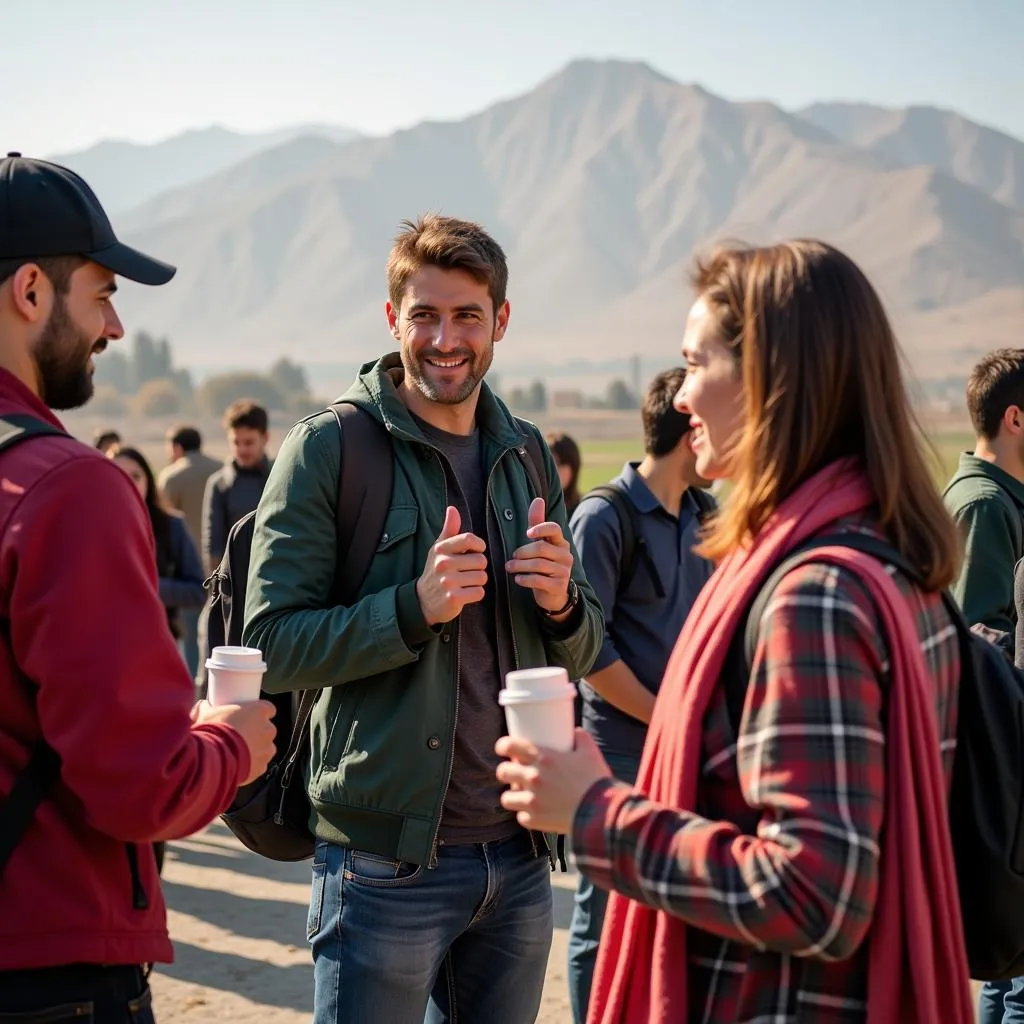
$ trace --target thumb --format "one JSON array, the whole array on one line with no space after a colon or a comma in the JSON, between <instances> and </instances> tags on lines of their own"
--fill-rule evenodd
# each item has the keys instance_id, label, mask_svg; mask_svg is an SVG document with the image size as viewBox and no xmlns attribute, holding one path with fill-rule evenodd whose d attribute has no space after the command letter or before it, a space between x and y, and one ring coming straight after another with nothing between
<instances>
[{"instance_id":1,"label":"thumb","mask_svg":"<svg viewBox=\"0 0 1024 1024\"><path fill-rule=\"evenodd\" d=\"M453 506L447 506L443 527L437 540L442 541L458 535L461 528L461 517L457 508Z\"/></svg>"},{"instance_id":2,"label":"thumb","mask_svg":"<svg viewBox=\"0 0 1024 1024\"><path fill-rule=\"evenodd\" d=\"M537 526L544 522L546 512L544 498L538 497L531 502L528 513L528 529Z\"/></svg>"}]
</instances>

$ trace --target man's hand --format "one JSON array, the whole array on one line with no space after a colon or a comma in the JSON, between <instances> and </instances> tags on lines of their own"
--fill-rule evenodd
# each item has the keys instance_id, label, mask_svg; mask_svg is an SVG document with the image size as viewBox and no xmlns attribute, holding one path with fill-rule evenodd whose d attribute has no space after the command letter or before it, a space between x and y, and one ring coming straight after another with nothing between
<instances>
[{"instance_id":1,"label":"man's hand","mask_svg":"<svg viewBox=\"0 0 1024 1024\"><path fill-rule=\"evenodd\" d=\"M194 706L192 714L193 725L220 723L228 725L241 735L248 749L250 757L250 769L248 777L242 781L244 785L260 777L266 770L275 752L276 729L271 720L275 712L275 706L270 701L260 700L238 705L213 706L203 699Z\"/></svg>"},{"instance_id":2,"label":"man's hand","mask_svg":"<svg viewBox=\"0 0 1024 1024\"><path fill-rule=\"evenodd\" d=\"M440 535L429 553L424 570L416 584L416 591L425 620L431 626L451 621L459 615L465 605L483 601L487 576L486 543L473 533L460 533L461 519L457 509L450 505L446 510L444 524Z\"/></svg>"},{"instance_id":3,"label":"man's hand","mask_svg":"<svg viewBox=\"0 0 1024 1024\"><path fill-rule=\"evenodd\" d=\"M516 583L533 591L537 606L549 612L558 612L568 602L568 588L573 560L571 550L560 526L556 522L545 521L545 503L543 498L536 498L529 507L527 537L530 542L517 549L506 565L506 570L513 576Z\"/></svg>"}]
</instances>

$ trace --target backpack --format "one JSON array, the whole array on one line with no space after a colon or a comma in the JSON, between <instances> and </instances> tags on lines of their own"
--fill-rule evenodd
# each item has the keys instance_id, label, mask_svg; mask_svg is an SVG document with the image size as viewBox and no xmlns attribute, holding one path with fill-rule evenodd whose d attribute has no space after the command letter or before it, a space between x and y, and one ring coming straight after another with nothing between
<instances>
[{"instance_id":1,"label":"backpack","mask_svg":"<svg viewBox=\"0 0 1024 1024\"><path fill-rule=\"evenodd\" d=\"M634 577L641 561L649 573L659 599L664 599L666 594L648 545L641 529L639 513L623 488L614 482L595 486L584 498L596 497L606 501L613 507L619 522L622 547L618 590L625 591ZM693 497L698 507L698 521L703 524L718 508L710 492L697 488L690 488L689 492Z\"/></svg>"},{"instance_id":2,"label":"backpack","mask_svg":"<svg viewBox=\"0 0 1024 1024\"><path fill-rule=\"evenodd\" d=\"M246 848L271 860L296 861L312 858L316 841L309 827L311 812L302 765L309 755L311 713L323 689L304 690L292 715L293 695L261 695L273 701L278 710L275 721L290 720L290 729L278 728L278 748L265 774L239 789L230 808L220 817ZM338 604L353 603L376 552L390 505L394 471L391 441L384 426L357 405L342 401L331 406L341 434L341 459L336 522L338 543L333 599ZM235 646L242 644L247 579L256 512L248 513L230 530L222 562L208 581L208 649L224 644ZM546 469L538 440L522 421L517 421L526 434L526 444L516 451L538 496L547 497Z\"/></svg>"},{"instance_id":3,"label":"backpack","mask_svg":"<svg viewBox=\"0 0 1024 1024\"><path fill-rule=\"evenodd\" d=\"M978 980L1001 980L1024 976L1024 672L1014 667L1004 652L979 632L969 628L949 591L941 596L958 634L961 661L956 751L949 800L949 817L970 978ZM726 688L730 721L738 728L761 620L775 587L789 570L811 549L838 545L862 552L894 565L920 586L922 574L886 542L866 535L847 532L817 537L786 555L761 588L748 613L745 627L740 631L747 670L743 685Z\"/></svg>"},{"instance_id":4,"label":"backpack","mask_svg":"<svg viewBox=\"0 0 1024 1024\"><path fill-rule=\"evenodd\" d=\"M0 875L35 814L36 810L60 776L60 757L45 740L40 739L32 749L28 763L15 779L10 793L0 806ZM68 436L66 432L45 421L29 415L12 414L0 418L0 452L34 437L51 436Z\"/></svg>"}]
</instances>

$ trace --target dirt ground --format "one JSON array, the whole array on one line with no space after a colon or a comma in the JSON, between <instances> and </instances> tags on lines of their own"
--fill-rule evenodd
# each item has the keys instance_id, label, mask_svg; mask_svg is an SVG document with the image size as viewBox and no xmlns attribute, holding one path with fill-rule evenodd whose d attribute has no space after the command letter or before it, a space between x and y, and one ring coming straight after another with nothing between
<instances>
[{"instance_id":1,"label":"dirt ground","mask_svg":"<svg viewBox=\"0 0 1024 1024\"><path fill-rule=\"evenodd\" d=\"M304 937L309 891L310 864L278 864L248 853L223 826L216 824L188 839L168 845L163 878L176 963L155 968L151 980L158 1024L196 1024L213 1021L222 1024L299 1024L311 1019L313 985L311 959ZM539 1024L562 1024L570 1019L565 980L566 940L576 876L554 873L555 934Z\"/></svg>"}]
</instances>

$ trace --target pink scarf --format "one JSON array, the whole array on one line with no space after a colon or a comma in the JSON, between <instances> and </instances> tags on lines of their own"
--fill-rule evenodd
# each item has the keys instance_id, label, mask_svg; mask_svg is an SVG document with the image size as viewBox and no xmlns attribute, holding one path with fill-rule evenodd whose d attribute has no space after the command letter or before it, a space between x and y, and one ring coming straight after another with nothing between
<instances>
[{"instance_id":1,"label":"pink scarf","mask_svg":"<svg viewBox=\"0 0 1024 1024\"><path fill-rule=\"evenodd\" d=\"M869 941L868 1020L872 1024L933 1024L970 1024L974 1022L947 812L946 788L941 762L932 683L925 670L913 614L892 580L875 559L847 548L817 549L814 559L845 566L859 574L876 602L891 649L892 676L888 707L885 807L878 899ZM748 550L737 550L726 557L695 603L668 664L648 734L636 787L659 804L684 810L696 810L704 715L716 688L731 641L745 611L774 564L795 547L836 520L869 508L874 499L866 479L846 463L835 463L818 473L785 501ZM608 902L587 1024L646 1024L684 1020L687 1012L687 926L682 920L612 893Z\"/></svg>"}]
</instances>

